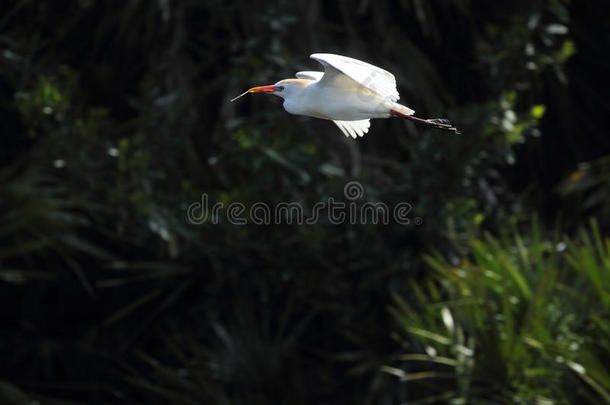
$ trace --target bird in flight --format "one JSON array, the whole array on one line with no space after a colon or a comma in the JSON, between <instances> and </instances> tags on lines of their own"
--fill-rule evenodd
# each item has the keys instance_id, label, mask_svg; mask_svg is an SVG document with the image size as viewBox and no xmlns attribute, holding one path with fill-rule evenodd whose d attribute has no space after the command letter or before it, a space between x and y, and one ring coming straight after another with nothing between
<instances>
[{"instance_id":1,"label":"bird in flight","mask_svg":"<svg viewBox=\"0 0 610 405\"><path fill-rule=\"evenodd\" d=\"M249 93L264 93L276 95L284 99L283 105L285 110L291 114L302 115L333 121L346 136L354 138L361 137L368 132L371 118L383 118L398 117L410 120L422 125L459 134L459 130L453 126L445 119L424 119L413 116L415 111L397 102L399 98L394 75L380 68L359 60L339 55L324 53L316 53L309 56L323 65L325 72L313 71L296 72L296 78L284 79L272 85L253 87L230 101L232 102Z\"/></svg>"}]
</instances>

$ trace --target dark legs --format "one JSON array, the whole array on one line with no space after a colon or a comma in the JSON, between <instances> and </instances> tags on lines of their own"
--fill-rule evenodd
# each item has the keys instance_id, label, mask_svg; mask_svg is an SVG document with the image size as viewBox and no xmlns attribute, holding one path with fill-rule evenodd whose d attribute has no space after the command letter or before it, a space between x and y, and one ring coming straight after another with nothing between
<instances>
[{"instance_id":1,"label":"dark legs","mask_svg":"<svg viewBox=\"0 0 610 405\"><path fill-rule=\"evenodd\" d=\"M403 114L395 110L391 110L391 114L394 116L399 117L413 121L426 126L459 134L461 133L458 129L452 126L448 120L444 119L423 119L410 115Z\"/></svg>"}]
</instances>

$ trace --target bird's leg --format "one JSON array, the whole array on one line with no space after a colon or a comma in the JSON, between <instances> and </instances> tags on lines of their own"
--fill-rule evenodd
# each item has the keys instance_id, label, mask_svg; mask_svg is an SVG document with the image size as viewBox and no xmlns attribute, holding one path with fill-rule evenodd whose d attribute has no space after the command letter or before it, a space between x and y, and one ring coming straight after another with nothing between
<instances>
[{"instance_id":1,"label":"bird's leg","mask_svg":"<svg viewBox=\"0 0 610 405\"><path fill-rule=\"evenodd\" d=\"M457 134L461 133L457 128L452 126L448 120L444 119L425 119L419 118L414 116L401 113L395 110L391 110L390 113L395 116L410 120L426 126L447 131Z\"/></svg>"}]
</instances>

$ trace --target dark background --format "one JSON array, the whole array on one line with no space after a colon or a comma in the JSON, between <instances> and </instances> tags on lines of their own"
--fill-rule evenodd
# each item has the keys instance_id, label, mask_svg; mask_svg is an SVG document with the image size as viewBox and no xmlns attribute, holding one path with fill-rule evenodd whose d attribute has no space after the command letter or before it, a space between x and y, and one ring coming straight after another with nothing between
<instances>
[{"instance_id":1,"label":"dark background","mask_svg":"<svg viewBox=\"0 0 610 405\"><path fill-rule=\"evenodd\" d=\"M610 139L608 135L609 1L480 1L470 0L338 1L76 1L2 1L0 29L0 404L87 404L263 404L542 403L602 403L610 398L609 355L610 211ZM373 120L365 138L347 140L331 122L288 115L275 97L252 95L231 103L227 102L245 89L292 77L296 71L321 68L307 56L316 52L338 53L367 61L395 73L402 101L423 117L447 117L463 131L460 137L397 120ZM343 190L349 180L361 183L365 195L357 202L412 203L411 219L422 218L423 224L332 224L324 218L314 224L234 225L225 219L196 225L187 220L187 207L207 195L211 204L300 202L306 208L331 197L346 202Z\"/></svg>"}]
</instances>

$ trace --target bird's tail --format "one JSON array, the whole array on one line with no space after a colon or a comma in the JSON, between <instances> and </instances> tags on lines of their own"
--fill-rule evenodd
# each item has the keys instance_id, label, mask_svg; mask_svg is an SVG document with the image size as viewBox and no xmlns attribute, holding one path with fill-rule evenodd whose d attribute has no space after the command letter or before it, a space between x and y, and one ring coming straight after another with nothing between
<instances>
[{"instance_id":1,"label":"bird's tail","mask_svg":"<svg viewBox=\"0 0 610 405\"><path fill-rule=\"evenodd\" d=\"M456 134L460 134L461 132L449 122L449 120L443 118L427 119L418 118L411 114L406 113L397 109L392 109L391 112L392 116L400 117L406 119L410 120L422 125L430 127L455 133Z\"/></svg>"}]
</instances>

